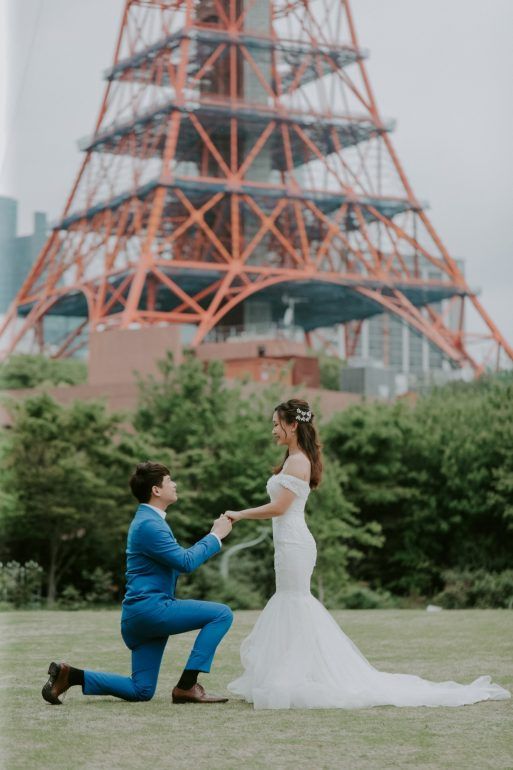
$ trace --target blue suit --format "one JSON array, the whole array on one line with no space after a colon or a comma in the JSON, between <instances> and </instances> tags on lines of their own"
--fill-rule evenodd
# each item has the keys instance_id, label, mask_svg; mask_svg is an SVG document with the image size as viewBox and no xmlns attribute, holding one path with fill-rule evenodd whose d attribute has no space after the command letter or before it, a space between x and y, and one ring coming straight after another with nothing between
<instances>
[{"instance_id":1,"label":"blue suit","mask_svg":"<svg viewBox=\"0 0 513 770\"><path fill-rule=\"evenodd\" d=\"M108 694L132 701L150 700L155 692L162 656L169 636L200 628L185 668L208 672L218 645L232 624L233 614L228 606L212 602L175 599L175 591L179 573L190 573L219 551L221 547L217 537L210 533L188 549L181 548L166 521L150 506L141 503L128 531L127 550L126 592L122 607L121 632L124 642L132 652L132 677L125 677L120 675L85 670L83 692L91 695Z\"/></svg>"}]
</instances>

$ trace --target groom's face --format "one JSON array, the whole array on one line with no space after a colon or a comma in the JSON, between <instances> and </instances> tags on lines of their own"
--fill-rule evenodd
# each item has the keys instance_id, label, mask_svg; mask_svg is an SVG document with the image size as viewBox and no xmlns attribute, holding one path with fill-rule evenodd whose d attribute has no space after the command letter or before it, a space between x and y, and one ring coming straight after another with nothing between
<instances>
[{"instance_id":1,"label":"groom's face","mask_svg":"<svg viewBox=\"0 0 513 770\"><path fill-rule=\"evenodd\" d=\"M177 498L176 483L172 481L169 475L165 475L163 479L161 487L153 487L153 493L159 497L160 501L166 505L166 506L176 502Z\"/></svg>"}]
</instances>

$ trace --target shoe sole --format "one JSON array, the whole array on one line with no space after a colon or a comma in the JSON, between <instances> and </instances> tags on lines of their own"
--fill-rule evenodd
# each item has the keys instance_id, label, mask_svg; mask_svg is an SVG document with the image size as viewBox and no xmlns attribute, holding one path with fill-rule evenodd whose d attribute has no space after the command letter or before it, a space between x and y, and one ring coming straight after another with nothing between
<instances>
[{"instance_id":1,"label":"shoe sole","mask_svg":"<svg viewBox=\"0 0 513 770\"><path fill-rule=\"evenodd\" d=\"M218 703L226 703L230 699L210 700L193 700L185 698L173 698L172 701L175 704L210 704L210 705Z\"/></svg>"},{"instance_id":2,"label":"shoe sole","mask_svg":"<svg viewBox=\"0 0 513 770\"><path fill-rule=\"evenodd\" d=\"M49 678L47 682L42 689L42 696L46 702L52 705L62 705L62 701L52 694L52 689L56 679L60 671L60 666L53 661L50 665L48 670Z\"/></svg>"}]
</instances>

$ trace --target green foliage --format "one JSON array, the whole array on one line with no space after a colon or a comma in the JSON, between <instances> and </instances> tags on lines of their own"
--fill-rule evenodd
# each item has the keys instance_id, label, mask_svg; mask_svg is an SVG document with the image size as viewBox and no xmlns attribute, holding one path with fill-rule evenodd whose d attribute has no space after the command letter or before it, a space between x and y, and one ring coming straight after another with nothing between
<instances>
[{"instance_id":1,"label":"green foliage","mask_svg":"<svg viewBox=\"0 0 513 770\"><path fill-rule=\"evenodd\" d=\"M198 570L190 575L181 576L178 585L179 594L181 599L197 599L203 597L219 602L228 604L233 610L250 609L260 609L265 598L262 593L260 584L257 582L255 586L251 585L247 575L238 570L230 573L230 578L226 581L220 574L218 560L213 560L206 563ZM243 562L247 570L249 564L254 575L254 568L251 560Z\"/></svg>"},{"instance_id":2,"label":"green foliage","mask_svg":"<svg viewBox=\"0 0 513 770\"><path fill-rule=\"evenodd\" d=\"M397 602L389 592L372 590L366 583L353 583L348 585L342 594L339 601L339 606L346 609L389 609L397 606Z\"/></svg>"},{"instance_id":3,"label":"green foliage","mask_svg":"<svg viewBox=\"0 0 513 770\"><path fill-rule=\"evenodd\" d=\"M240 388L226 386L221 364L205 365L189 354L181 366L175 365L171 356L161 363L161 378L142 381L139 406L134 416L134 429L124 430L121 415L108 415L101 403L78 403L63 408L43 393L9 406L14 416L13 428L2 437L0 472L0 558L19 565L0 572L0 590L5 601L24 603L41 592L29 582L41 580L41 571L27 572L29 559L42 566L48 598L68 607L106 603L123 595L125 536L136 505L126 484L135 463L149 458L167 464L178 487L178 501L167 514L176 537L186 547L201 538L224 510L258 506L268 501L264 483L282 454L271 441L271 414L282 395L276 385L259 396L243 397ZM322 485L310 495L306 515L319 549L311 590L328 606L363 607L390 606L391 594L418 597L435 596L445 606L510 606L513 532L513 376L505 375L433 390L414 406L405 403L360 405L335 415L321 430L325 453L325 470ZM270 531L264 542L232 554L228 580L220 576L220 556L178 582L179 596L220 600L242 609L260 607L275 589L270 522L258 522ZM224 548L253 539L256 531L255 522L242 522L235 526Z\"/></svg>"},{"instance_id":4,"label":"green foliage","mask_svg":"<svg viewBox=\"0 0 513 770\"><path fill-rule=\"evenodd\" d=\"M345 473L343 484L344 494L365 525L377 522L385 538L385 549L367 549L361 567L356 565L353 574L360 579L370 580L376 587L383 583L386 587L397 573L401 573L404 559L402 533L397 524L407 513L410 508L415 492L405 477L404 454L412 423L409 408L403 405L370 404L358 406L337 414L325 428L323 435L325 449L328 456L337 458ZM396 584L392 587L397 590L401 586Z\"/></svg>"},{"instance_id":5,"label":"green foliage","mask_svg":"<svg viewBox=\"0 0 513 770\"><path fill-rule=\"evenodd\" d=\"M60 591L57 602L59 607L68 610L77 610L86 608L91 605L104 606L112 603L117 590L116 586L113 582L113 576L111 572L100 567L97 567L91 572L87 570L82 570L81 577L82 577L81 588L77 588L74 584L68 584Z\"/></svg>"},{"instance_id":6,"label":"green foliage","mask_svg":"<svg viewBox=\"0 0 513 770\"><path fill-rule=\"evenodd\" d=\"M83 609L85 605L80 591L69 583L62 591L59 596L58 605L61 608L67 610L76 610Z\"/></svg>"},{"instance_id":7,"label":"green foliage","mask_svg":"<svg viewBox=\"0 0 513 770\"><path fill-rule=\"evenodd\" d=\"M0 601L4 603L11 604L16 607L38 606L41 600L41 590L43 570L35 561L31 560L22 565L16 561L10 561L5 564L0 563Z\"/></svg>"},{"instance_id":8,"label":"green foliage","mask_svg":"<svg viewBox=\"0 0 513 770\"><path fill-rule=\"evenodd\" d=\"M85 362L72 359L50 359L42 355L35 355L21 354L12 356L0 365L0 389L10 389L31 388L44 383L54 385L68 384L73 385L87 382L87 367Z\"/></svg>"},{"instance_id":9,"label":"green foliage","mask_svg":"<svg viewBox=\"0 0 513 770\"><path fill-rule=\"evenodd\" d=\"M319 355L320 383L322 388L330 390L340 391L340 387L341 371L344 365L343 361L337 357L325 355Z\"/></svg>"},{"instance_id":10,"label":"green foliage","mask_svg":"<svg viewBox=\"0 0 513 770\"><path fill-rule=\"evenodd\" d=\"M482 608L488 607L513 609L513 570L509 569L498 573L491 573L484 570L468 570L464 571L450 570L443 574L445 585L443 590L433 600L447 609Z\"/></svg>"},{"instance_id":11,"label":"green foliage","mask_svg":"<svg viewBox=\"0 0 513 770\"><path fill-rule=\"evenodd\" d=\"M372 521L362 525L356 515L357 509L346 497L343 490L347 482L347 472L333 459L325 457L323 479L319 488L310 495L307 508L308 512L308 523L317 544L318 555L313 584L313 590L321 601L330 606L339 606L350 579L350 568L363 557L363 552L382 545L381 527Z\"/></svg>"},{"instance_id":12,"label":"green foliage","mask_svg":"<svg viewBox=\"0 0 513 770\"><path fill-rule=\"evenodd\" d=\"M513 547L513 523L510 515L513 499L508 482L512 477L513 467L513 377L487 378L466 387L462 385L437 391L421 401L415 413L426 435L431 434L430 446L437 454L429 458L431 467L436 466L439 483L432 485L433 477L425 486L425 494L432 494L437 518L444 524L442 557L439 562L444 568L502 570L510 566Z\"/></svg>"},{"instance_id":13,"label":"green foliage","mask_svg":"<svg viewBox=\"0 0 513 770\"><path fill-rule=\"evenodd\" d=\"M89 589L85 595L86 602L94 604L108 604L112 601L116 592L116 587L113 581L113 576L111 571L105 570L98 566L93 571L83 570L82 575L89 583Z\"/></svg>"},{"instance_id":14,"label":"green foliage","mask_svg":"<svg viewBox=\"0 0 513 770\"><path fill-rule=\"evenodd\" d=\"M355 407L336 416L326 428L324 436L326 451L337 458L347 473L346 496L359 512L363 522L376 521L381 525L385 541L383 549L373 549L356 567L354 574L358 578L398 593L431 595L442 588L444 571L450 568L502 571L509 566L513 547L512 509L513 504L513 381L511 377L486 378L476 383L454 385L438 389L421 399L415 408L405 404L386 405L376 404Z\"/></svg>"},{"instance_id":15,"label":"green foliage","mask_svg":"<svg viewBox=\"0 0 513 770\"><path fill-rule=\"evenodd\" d=\"M48 601L55 601L60 583L72 574L79 575L91 562L107 569L120 569L120 559L134 506L127 487L127 479L136 459L141 457L141 442L135 437L126 435L121 428L119 416L107 415L103 404L74 402L69 408L61 407L46 394L41 394L11 405L15 423L3 446L2 486L5 492L0 501L0 525L2 537L2 551L19 560L32 556L45 569Z\"/></svg>"}]
</instances>

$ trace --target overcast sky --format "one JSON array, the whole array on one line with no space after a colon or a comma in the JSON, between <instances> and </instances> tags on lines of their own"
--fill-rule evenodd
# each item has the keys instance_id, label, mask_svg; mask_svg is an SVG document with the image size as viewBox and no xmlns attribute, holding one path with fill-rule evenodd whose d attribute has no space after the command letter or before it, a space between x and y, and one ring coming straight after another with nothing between
<instances>
[{"instance_id":1,"label":"overcast sky","mask_svg":"<svg viewBox=\"0 0 513 770\"><path fill-rule=\"evenodd\" d=\"M483 303L509 342L513 344L513 110L513 0L385 0L352 0L352 8L361 46L370 50L368 70L382 116L398 121L393 141L418 198L430 202L430 217L453 257L465 259L468 284L480 288ZM0 69L0 103L2 126L0 139L0 193L20 199L20 231L30 232L33 210L46 211L52 220L59 217L81 160L76 141L92 131L104 86L101 75L111 62L124 0L0 0L0 46L8 65Z\"/></svg>"}]
</instances>

